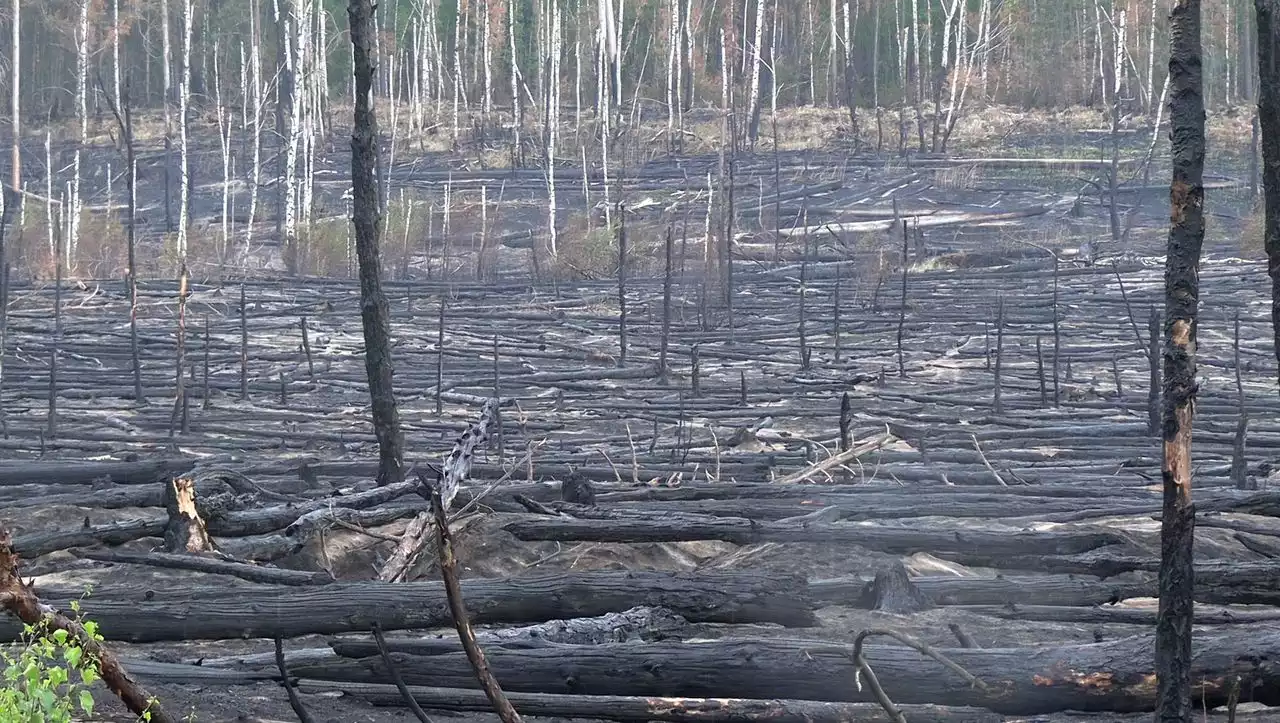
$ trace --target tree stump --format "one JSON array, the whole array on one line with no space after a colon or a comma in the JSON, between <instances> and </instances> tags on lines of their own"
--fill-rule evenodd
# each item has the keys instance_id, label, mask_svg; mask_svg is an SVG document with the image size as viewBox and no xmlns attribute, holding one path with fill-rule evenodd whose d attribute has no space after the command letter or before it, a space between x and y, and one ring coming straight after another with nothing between
<instances>
[{"instance_id":1,"label":"tree stump","mask_svg":"<svg viewBox=\"0 0 1280 723\"><path fill-rule=\"evenodd\" d=\"M905 566L899 562L878 571L871 588L870 593L874 600L871 609L890 613L903 614L918 612L934 607L927 596L922 593L910 579Z\"/></svg>"},{"instance_id":2,"label":"tree stump","mask_svg":"<svg viewBox=\"0 0 1280 723\"><path fill-rule=\"evenodd\" d=\"M166 552L174 553L207 552L215 549L198 507L195 480L185 477L177 477L166 484L164 500L168 517L168 521L164 534Z\"/></svg>"}]
</instances>

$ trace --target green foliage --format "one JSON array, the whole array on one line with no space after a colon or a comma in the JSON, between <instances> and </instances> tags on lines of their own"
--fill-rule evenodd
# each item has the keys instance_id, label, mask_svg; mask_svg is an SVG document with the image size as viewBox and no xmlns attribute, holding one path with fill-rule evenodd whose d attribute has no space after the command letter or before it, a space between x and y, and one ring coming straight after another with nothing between
<instances>
[{"instance_id":1,"label":"green foliage","mask_svg":"<svg viewBox=\"0 0 1280 723\"><path fill-rule=\"evenodd\" d=\"M80 641L63 629L49 629L47 621L36 625L26 625L18 644L0 649L0 662L4 665L3 686L0 690L0 719L8 723L70 723L79 713L89 717L93 713L94 701L89 687L100 678L98 662L80 645ZM95 622L86 620L81 622L90 639L102 641Z\"/></svg>"}]
</instances>

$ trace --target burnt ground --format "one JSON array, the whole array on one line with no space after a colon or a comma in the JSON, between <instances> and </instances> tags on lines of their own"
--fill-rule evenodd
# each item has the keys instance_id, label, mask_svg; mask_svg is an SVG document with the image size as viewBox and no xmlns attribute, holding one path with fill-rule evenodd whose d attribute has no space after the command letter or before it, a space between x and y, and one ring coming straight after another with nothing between
<instances>
[{"instance_id":1,"label":"burnt ground","mask_svg":"<svg viewBox=\"0 0 1280 723\"><path fill-rule=\"evenodd\" d=\"M560 280L530 279L526 230L539 228L539 173L470 170L424 156L395 166L391 183L427 207L427 228L405 224L401 257L388 260L400 407L412 461L439 460L494 389L517 402L473 477L475 490L510 475L458 529L464 577L504 578L540 572L744 570L825 580L867 577L898 560L916 577L1066 576L1014 561L965 559L928 549L889 552L851 544L803 543L520 541L504 528L529 514L513 509L503 487L541 481L552 493L570 465L593 480L606 508L776 518L783 514L745 498L735 512L689 501L650 506L623 493L775 483L828 457L839 445L841 395L849 393L852 439L875 444L853 461L803 481L815 491L874 500L842 524L948 530L1118 533L1117 554L1158 558L1159 444L1148 431L1148 311L1162 304L1163 193L1158 168L1119 197L1128 233L1110 242L1105 200L1080 179L1100 178L1097 167L1027 167L983 161L993 155L1048 156L1088 147L1089 133L1020 133L1001 150L969 148L956 157L904 160L840 150L792 151L770 154L740 158L732 306L704 256L705 183L714 155L656 159L628 170L627 355L620 360L617 265L584 234ZM141 487L109 479L18 483L13 470L56 472L68 460L194 459L198 473L215 478L239 475L264 492L236 504L265 507L277 495L314 499L370 485L376 460L363 378L357 285L347 279L211 279L195 284L186 305L187 404L175 415L176 285L144 278L139 318L144 406L134 401L127 300L120 281L86 279L56 288L45 279L16 280L11 293L4 363L0 519L17 537L164 516L163 509L118 502ZM1235 429L1242 408L1250 418L1244 456L1246 484L1267 491L1278 446L1266 267L1249 258L1250 205L1239 164L1230 158L1212 168L1211 217L1202 275L1201 386L1196 422L1197 489L1210 504L1248 498L1231 479ZM893 628L940 647L955 647L954 623L985 648L1087 643L1150 633L1149 625L1007 619L949 604L906 616L827 599L818 610L819 628L693 624L697 638L804 638L850 642L864 628ZM59 549L26 561L38 588L54 593L93 588L84 607L92 617L94 597L254 584L225 576L91 561ZM372 580L385 565L415 510L366 533L329 523L297 552L263 564L333 573L340 580ZM279 684L186 684L139 674L170 710L208 719L293 719ZM1279 531L1274 515L1213 511L1197 531L1197 560L1264 563ZM113 644L128 660L187 663L271 651L270 639ZM412 720L407 712L312 688L303 696L318 721ZM885 499L907 508L929 494L978 488L991 493L978 513L884 513ZM667 375L651 371L663 348L663 236L674 229ZM430 210L448 184L453 202L450 246ZM1098 491L1041 515L1035 508L1064 486ZM912 228L903 301L902 235L878 226L898 213ZM1146 720L1150 714L1057 714L1009 720ZM351 633L289 639L289 652L323 648ZM147 536L111 548L119 551L159 550L163 540ZM1276 713L1248 704L1236 720L1268 720ZM565 181L565 208L585 206L586 196ZM1028 509L1008 490L1042 485ZM412 579L437 578L428 555L413 568ZM1154 599L1130 596L1120 606L1154 611ZM1146 138L1135 132L1125 155L1145 151ZM103 690L103 715L125 718ZM1251 622L1260 634L1280 631L1280 622ZM391 638L445 633L441 630L389 632ZM479 187L494 206L479 218ZM50 410L51 357L59 360ZM822 506L799 500L796 515ZM1204 636L1236 625L1203 625Z\"/></svg>"}]
</instances>

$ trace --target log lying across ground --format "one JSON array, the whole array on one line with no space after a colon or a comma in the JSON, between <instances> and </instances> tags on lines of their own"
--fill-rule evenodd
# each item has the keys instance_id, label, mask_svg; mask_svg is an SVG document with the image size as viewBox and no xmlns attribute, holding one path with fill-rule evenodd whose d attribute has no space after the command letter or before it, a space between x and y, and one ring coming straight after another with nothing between
<instances>
[{"instance_id":1,"label":"log lying across ground","mask_svg":"<svg viewBox=\"0 0 1280 723\"><path fill-rule=\"evenodd\" d=\"M1071 555L1125 542L1124 536L1106 531L1031 532L864 525L841 523L818 523L766 522L737 518L671 513L655 519L641 519L625 516L609 519L588 519L542 516L514 520L504 525L504 529L522 540L589 541L596 542L670 542L700 540L717 540L741 544L772 542L852 544L884 552L906 554L923 551L959 552L990 555Z\"/></svg>"},{"instance_id":2,"label":"log lying across ground","mask_svg":"<svg viewBox=\"0 0 1280 723\"><path fill-rule=\"evenodd\" d=\"M1195 563L1195 597L1198 602L1222 604L1249 604L1280 605L1280 560L1246 561L1207 560ZM1122 574L1138 572L1154 575L1159 569L1159 559L1095 553L1071 556L1008 556L977 554L953 554L943 551L939 556L969 565L998 567L1004 569L1036 570L1048 573L1097 576L1106 579ZM1099 583L1121 590L1129 587L1132 596L1154 596L1154 577L1125 582L1109 581ZM1034 602L1030 600L1012 600L1016 602ZM1138 589L1149 590L1140 593Z\"/></svg>"},{"instance_id":3,"label":"log lying across ground","mask_svg":"<svg viewBox=\"0 0 1280 723\"><path fill-rule=\"evenodd\" d=\"M163 534L167 520L163 518L141 518L96 527L84 526L73 530L36 533L21 535L14 539L13 546L15 552L29 559L55 551L75 547L84 547L102 544L116 545L145 537L154 537Z\"/></svg>"},{"instance_id":4,"label":"log lying across ground","mask_svg":"<svg viewBox=\"0 0 1280 723\"><path fill-rule=\"evenodd\" d=\"M88 484L96 482L109 482L117 484L144 484L161 482L192 469L196 461L192 459L173 459L129 462L53 462L46 461L0 463L0 486L32 484Z\"/></svg>"},{"instance_id":5,"label":"log lying across ground","mask_svg":"<svg viewBox=\"0 0 1280 723\"><path fill-rule=\"evenodd\" d=\"M1068 606L1093 606L1135 597L1147 597L1155 594L1155 582L1108 582L1059 576L1026 576L990 578L937 575L912 578L911 582L932 604L945 606L960 605L1001 605L1014 604ZM813 598L824 604L855 608L870 609L874 601L874 581L866 578L842 578L809 582L809 590Z\"/></svg>"},{"instance_id":6,"label":"log lying across ground","mask_svg":"<svg viewBox=\"0 0 1280 723\"><path fill-rule=\"evenodd\" d=\"M881 706L875 703L841 703L780 699L670 698L646 696L605 696L508 693L507 697L522 715L625 721L663 721L675 723L886 723L891 720ZM411 686L408 690L424 709L452 711L492 711L492 705L481 690ZM900 705L900 710L911 723L999 723L1005 717L980 708L925 705ZM358 683L332 683L304 680L297 686L305 692L340 692L376 705L396 706L405 704L401 695L394 685Z\"/></svg>"},{"instance_id":7,"label":"log lying across ground","mask_svg":"<svg viewBox=\"0 0 1280 723\"><path fill-rule=\"evenodd\" d=\"M86 616L98 622L106 639L136 642L207 639L290 637L370 630L376 624L387 630L441 627L452 623L443 585L433 582L397 583L334 583L317 587L251 587L197 590L160 596L137 594L131 599L112 597L109 591L98 591L80 604ZM474 623L529 623L621 612L640 606L664 607L692 622L771 623L803 628L817 624L804 578L743 573L666 574L637 572L551 575L503 580L464 580L463 591ZM19 632L17 627L0 625L0 640L13 640ZM52 604L67 605L71 600L52 599Z\"/></svg>"},{"instance_id":8,"label":"log lying across ground","mask_svg":"<svg viewBox=\"0 0 1280 723\"><path fill-rule=\"evenodd\" d=\"M872 702L869 690L855 687L850 645L838 646L824 641L742 639L687 643L615 644L528 649L494 648L487 652L492 671L507 691L586 695L785 698L851 702ZM894 702L983 707L1013 716L1069 710L1131 712L1153 710L1155 697L1152 637L1138 636L1104 643L1035 648L949 649L940 651L986 684L986 689L970 685L939 663L904 646L870 645L863 652ZM1191 669L1195 700L1213 707L1224 705L1236 675L1242 680L1241 699L1280 705L1280 632L1233 629L1225 634L1197 637ZM474 689L474 675L463 653L423 656L392 652L391 657L406 684ZM290 674L309 679L385 683L389 678L380 656L354 659L308 660L289 665Z\"/></svg>"},{"instance_id":9,"label":"log lying across ground","mask_svg":"<svg viewBox=\"0 0 1280 723\"><path fill-rule=\"evenodd\" d=\"M1140 597L1153 597L1158 593L1154 575L1132 580L1105 580L1069 577L1062 575L1034 575L987 577L959 577L947 575L912 577L912 583L933 603L939 605L1000 605L1013 604L1067 606L1088 606ZM1280 561L1243 562L1209 560L1195 563L1196 602L1224 605L1280 605ZM809 590L815 600L830 605L869 608L874 597L872 580L865 578L840 578L810 582ZM1159 560L1145 560L1138 569L1155 573Z\"/></svg>"},{"instance_id":10,"label":"log lying across ground","mask_svg":"<svg viewBox=\"0 0 1280 723\"><path fill-rule=\"evenodd\" d=\"M969 612L1009 619L1046 621L1091 624L1131 624L1147 626L1155 626L1158 612L1154 609L1129 608L1116 606L1093 606L1087 607L1032 605L981 605L962 608ZM1228 625L1280 621L1280 610L1270 609L1227 610L1198 608L1194 611L1194 623L1201 625Z\"/></svg>"}]
</instances>

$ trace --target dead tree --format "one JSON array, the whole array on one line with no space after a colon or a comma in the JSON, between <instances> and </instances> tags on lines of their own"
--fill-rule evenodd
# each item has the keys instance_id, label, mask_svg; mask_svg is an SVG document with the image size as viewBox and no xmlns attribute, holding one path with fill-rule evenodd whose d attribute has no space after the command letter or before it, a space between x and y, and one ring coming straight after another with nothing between
<instances>
[{"instance_id":1,"label":"dead tree","mask_svg":"<svg viewBox=\"0 0 1280 723\"><path fill-rule=\"evenodd\" d=\"M1172 141L1171 219L1165 275L1165 297L1162 430L1163 442L1163 508L1161 538L1162 556L1159 575L1159 606L1156 635L1157 721L1189 723L1192 717L1191 645L1194 578L1192 563L1195 509L1191 499L1191 441L1194 397L1196 393L1195 364L1199 286L1198 271L1204 235L1204 202L1205 114L1202 87L1201 42L1201 8L1199 0L1176 0L1170 15L1171 47L1169 64Z\"/></svg>"},{"instance_id":2,"label":"dead tree","mask_svg":"<svg viewBox=\"0 0 1280 723\"><path fill-rule=\"evenodd\" d=\"M1257 121L1260 126L1265 217L1264 226L1264 242L1272 288L1272 318L1276 358L1280 361L1280 0L1255 0L1256 11L1258 62L1258 106Z\"/></svg>"},{"instance_id":3,"label":"dead tree","mask_svg":"<svg viewBox=\"0 0 1280 723\"><path fill-rule=\"evenodd\" d=\"M365 362L371 397L373 425L379 448L378 484L385 485L403 481L403 440L394 393L388 303L381 286L380 241L383 221L380 210L377 143L378 129L372 93L377 60L373 50L375 28L373 0L350 0L348 10L350 21L355 83L355 103L352 154L353 219L361 289L361 316L366 347Z\"/></svg>"},{"instance_id":4,"label":"dead tree","mask_svg":"<svg viewBox=\"0 0 1280 723\"><path fill-rule=\"evenodd\" d=\"M502 723L521 723L522 719L511 704L491 671L485 653L478 643L467 612L458 575L455 542L449 527L448 511L461 483L468 477L476 449L488 440L490 430L497 425L499 399L495 396L484 406L479 421L470 427L460 436L442 468L437 485L432 485L419 473L418 493L430 502L435 523L436 539L440 567L450 611L460 640L477 679Z\"/></svg>"},{"instance_id":5,"label":"dead tree","mask_svg":"<svg viewBox=\"0 0 1280 723\"><path fill-rule=\"evenodd\" d=\"M136 235L137 219L137 193L136 184L137 166L130 97L131 83L126 80L125 84L117 89L119 93L115 99L104 92L107 104L116 119L124 149L126 164L126 182L128 198L128 216L126 226L127 254L126 283L130 306L130 350L135 403L141 404L146 401L142 389L137 318L138 301L137 292Z\"/></svg>"}]
</instances>

